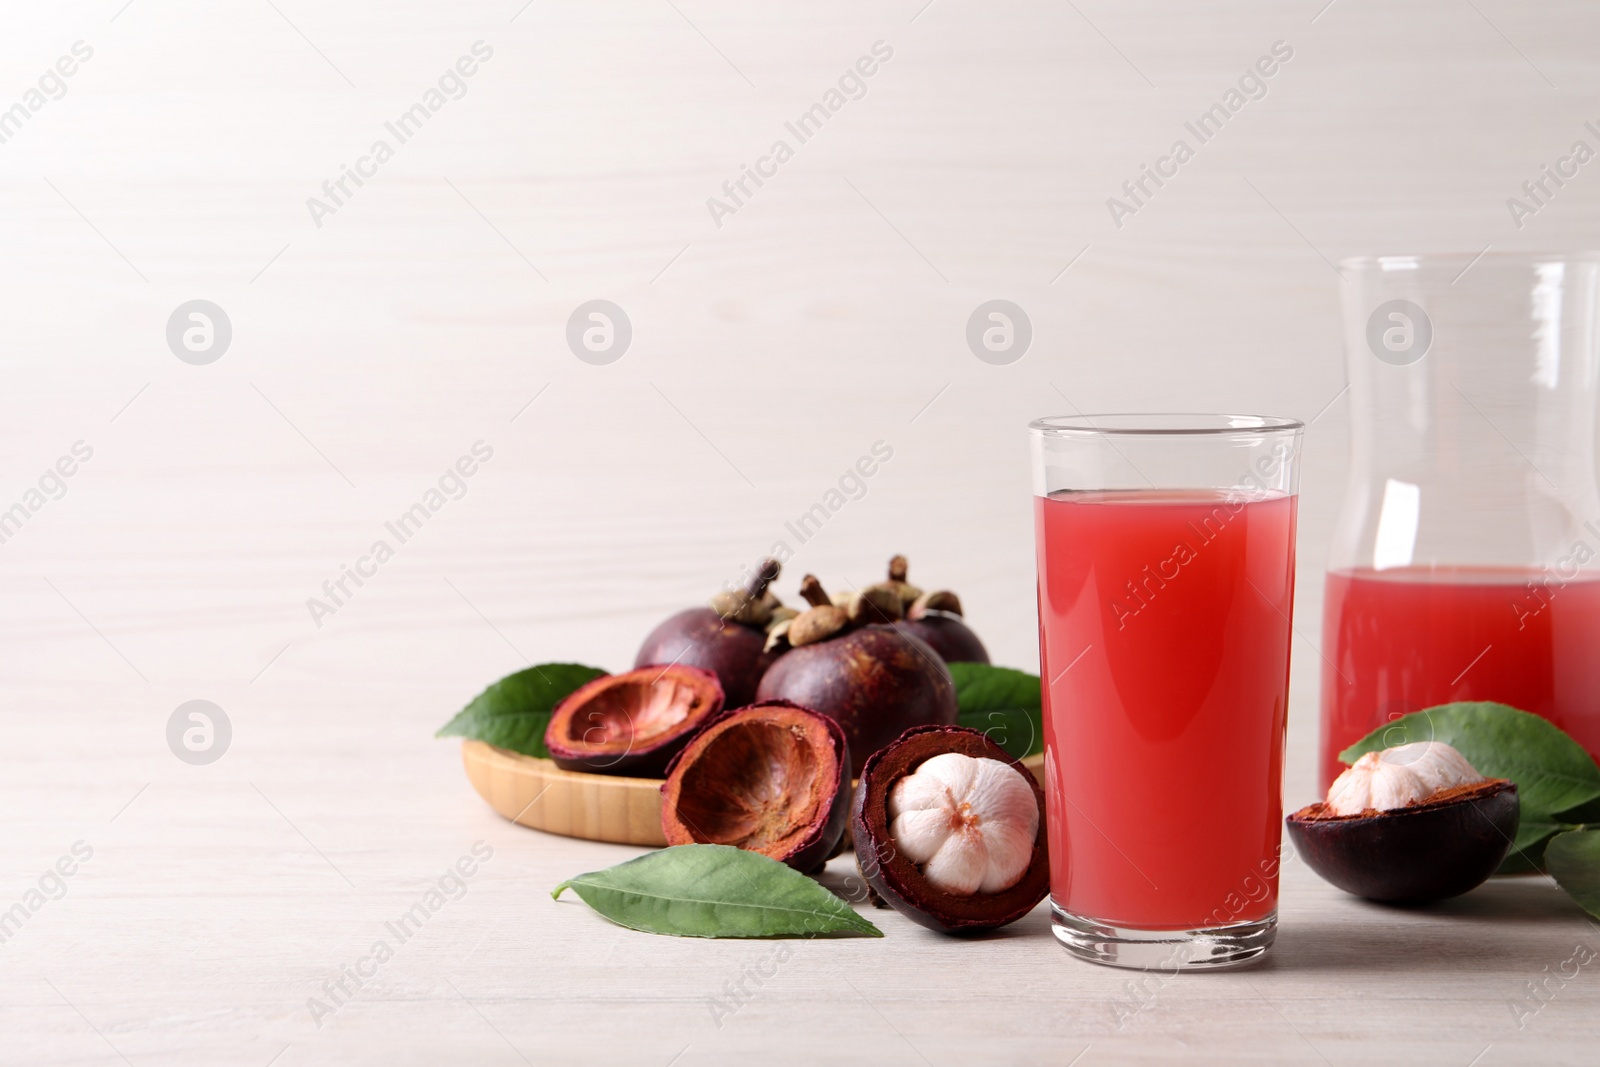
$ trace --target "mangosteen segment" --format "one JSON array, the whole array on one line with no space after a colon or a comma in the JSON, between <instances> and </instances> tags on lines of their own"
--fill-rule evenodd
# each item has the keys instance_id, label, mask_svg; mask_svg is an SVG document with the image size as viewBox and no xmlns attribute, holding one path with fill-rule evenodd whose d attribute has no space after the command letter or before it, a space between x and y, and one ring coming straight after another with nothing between
<instances>
[{"instance_id":1,"label":"mangosteen segment","mask_svg":"<svg viewBox=\"0 0 1600 1067\"><path fill-rule=\"evenodd\" d=\"M1330 811L1344 815L1358 815L1370 810L1387 811L1426 801L1447 789L1486 780L1458 750L1446 743L1437 741L1419 741L1363 754L1331 784L1326 800Z\"/></svg>"},{"instance_id":2,"label":"mangosteen segment","mask_svg":"<svg viewBox=\"0 0 1600 1067\"><path fill-rule=\"evenodd\" d=\"M1511 848L1519 826L1520 808L1515 783L1504 779L1486 779L1445 788L1423 801L1386 811L1368 809L1356 814L1338 814L1327 802L1317 802L1287 816L1286 826L1297 853L1326 881L1352 894L1383 902L1425 902L1456 896L1474 889L1493 874Z\"/></svg>"},{"instance_id":3,"label":"mangosteen segment","mask_svg":"<svg viewBox=\"0 0 1600 1067\"><path fill-rule=\"evenodd\" d=\"M840 727L825 715L787 702L774 702L726 712L713 721L674 759L663 787L662 826L669 844L707 843L727 845L761 853L806 872L819 869L835 851L845 830L851 792L848 745Z\"/></svg>"},{"instance_id":4,"label":"mangosteen segment","mask_svg":"<svg viewBox=\"0 0 1600 1067\"><path fill-rule=\"evenodd\" d=\"M922 925L947 933L975 933L1000 927L1027 915L1049 892L1044 795L1033 775L981 732L959 726L921 726L910 729L866 761L856 793L851 825L860 870L875 892L897 910Z\"/></svg>"},{"instance_id":5,"label":"mangosteen segment","mask_svg":"<svg viewBox=\"0 0 1600 1067\"><path fill-rule=\"evenodd\" d=\"M647 667L596 679L568 696L554 708L545 736L546 747L557 765L568 770L647 776L660 776L671 759L703 725L723 708L723 691L714 673L681 664Z\"/></svg>"},{"instance_id":6,"label":"mangosteen segment","mask_svg":"<svg viewBox=\"0 0 1600 1067\"><path fill-rule=\"evenodd\" d=\"M1015 885L1025 875L1040 822L1039 812L1025 776L999 760L947 751L924 761L911 773L895 782L889 793L890 833L895 843L935 887L959 896L996 893Z\"/></svg>"}]
</instances>

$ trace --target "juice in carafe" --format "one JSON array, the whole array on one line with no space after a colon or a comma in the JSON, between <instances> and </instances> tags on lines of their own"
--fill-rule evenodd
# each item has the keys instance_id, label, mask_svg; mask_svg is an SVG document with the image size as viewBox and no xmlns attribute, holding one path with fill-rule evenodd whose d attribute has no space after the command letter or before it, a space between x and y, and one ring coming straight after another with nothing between
<instances>
[{"instance_id":1,"label":"juice in carafe","mask_svg":"<svg viewBox=\"0 0 1600 1067\"><path fill-rule=\"evenodd\" d=\"M1600 577L1585 573L1565 580L1557 571L1541 569L1400 567L1379 571L1368 568L1331 571L1327 577L1323 629L1321 784L1324 790L1344 767L1337 757L1341 750L1400 715L1432 706L1459 701L1496 701L1546 717L1600 759Z\"/></svg>"}]
</instances>

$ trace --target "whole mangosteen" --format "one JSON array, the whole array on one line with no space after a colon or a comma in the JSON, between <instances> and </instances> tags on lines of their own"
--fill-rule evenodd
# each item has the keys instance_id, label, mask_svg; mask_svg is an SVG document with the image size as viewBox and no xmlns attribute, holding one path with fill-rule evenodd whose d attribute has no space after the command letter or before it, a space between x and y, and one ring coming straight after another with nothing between
<instances>
[{"instance_id":1,"label":"whole mangosteen","mask_svg":"<svg viewBox=\"0 0 1600 1067\"><path fill-rule=\"evenodd\" d=\"M765 559L743 591L724 590L712 597L708 606L688 608L661 622L645 639L635 658L635 667L673 663L697 667L715 673L721 684L729 707L740 707L753 701L760 678L782 652L766 650L767 628L797 614L784 606L767 590L781 570L777 560Z\"/></svg>"},{"instance_id":2,"label":"whole mangosteen","mask_svg":"<svg viewBox=\"0 0 1600 1067\"><path fill-rule=\"evenodd\" d=\"M958 713L954 684L942 658L920 638L887 625L866 622L874 608L865 589L847 608L832 603L815 577L808 574L801 584L801 593L812 606L774 634L792 646L763 676L755 694L758 702L786 700L820 712L836 721L844 731L853 761L852 775L858 775L867 757L914 725L955 725Z\"/></svg>"}]
</instances>

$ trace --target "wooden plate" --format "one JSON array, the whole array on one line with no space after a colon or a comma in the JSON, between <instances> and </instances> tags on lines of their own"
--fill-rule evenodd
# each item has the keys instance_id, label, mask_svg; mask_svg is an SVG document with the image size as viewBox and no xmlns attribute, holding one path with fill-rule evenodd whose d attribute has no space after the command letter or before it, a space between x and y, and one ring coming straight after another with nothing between
<instances>
[{"instance_id":1,"label":"wooden plate","mask_svg":"<svg viewBox=\"0 0 1600 1067\"><path fill-rule=\"evenodd\" d=\"M546 832L599 841L646 846L665 846L660 820L662 780L564 771L550 760L515 753L469 739L463 743L463 760L468 777L475 790L494 810L511 821ZM1024 758L1023 763L1042 784L1044 779L1042 754Z\"/></svg>"}]
</instances>

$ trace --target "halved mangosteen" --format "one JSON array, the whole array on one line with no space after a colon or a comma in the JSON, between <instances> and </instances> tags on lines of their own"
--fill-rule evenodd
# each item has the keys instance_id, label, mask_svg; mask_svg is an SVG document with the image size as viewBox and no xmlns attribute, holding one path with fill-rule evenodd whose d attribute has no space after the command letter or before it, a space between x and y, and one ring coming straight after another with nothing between
<instances>
[{"instance_id":1,"label":"halved mangosteen","mask_svg":"<svg viewBox=\"0 0 1600 1067\"><path fill-rule=\"evenodd\" d=\"M1314 803L1288 816L1285 822L1296 851L1321 877L1347 892L1378 901L1398 903L1434 901L1459 895L1479 886L1493 874L1512 847L1521 819L1516 784L1506 779L1483 779L1455 749L1440 742L1420 742L1364 755L1332 785L1326 802Z\"/></svg>"},{"instance_id":2,"label":"halved mangosteen","mask_svg":"<svg viewBox=\"0 0 1600 1067\"><path fill-rule=\"evenodd\" d=\"M557 765L568 770L645 777L661 777L670 761L708 720L723 709L723 691L715 673L678 664L642 668L596 679L570 694L555 707L546 730L545 745Z\"/></svg>"},{"instance_id":3,"label":"halved mangosteen","mask_svg":"<svg viewBox=\"0 0 1600 1067\"><path fill-rule=\"evenodd\" d=\"M1049 892L1044 793L1028 770L980 731L956 726L921 726L910 729L866 760L857 788L851 824L857 858L863 877L886 902L917 923L949 934L977 933L1003 926L1028 914Z\"/></svg>"},{"instance_id":4,"label":"halved mangosteen","mask_svg":"<svg viewBox=\"0 0 1600 1067\"><path fill-rule=\"evenodd\" d=\"M851 793L849 749L843 730L829 717L788 701L771 701L723 713L705 727L671 763L663 788L662 826L669 845L697 843L723 844L761 853L808 874L820 869L838 848L845 829Z\"/></svg>"}]
</instances>

